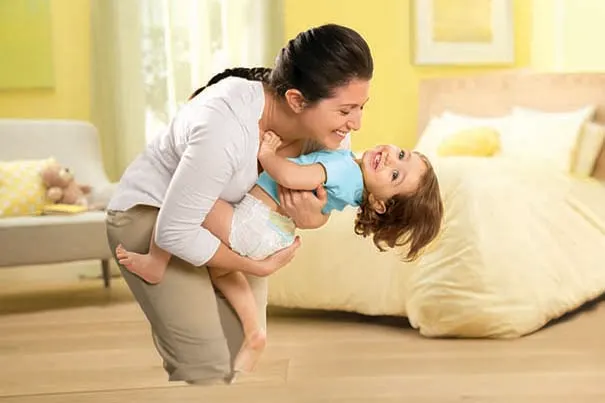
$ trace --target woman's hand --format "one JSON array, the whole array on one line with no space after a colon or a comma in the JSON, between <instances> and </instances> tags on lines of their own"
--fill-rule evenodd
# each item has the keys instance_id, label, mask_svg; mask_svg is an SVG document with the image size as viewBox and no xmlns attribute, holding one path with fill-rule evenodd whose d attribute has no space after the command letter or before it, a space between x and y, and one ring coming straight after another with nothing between
<instances>
[{"instance_id":1,"label":"woman's hand","mask_svg":"<svg viewBox=\"0 0 605 403\"><path fill-rule=\"evenodd\" d=\"M294 258L296 250L300 247L301 243L300 238L298 235L292 245L278 251L261 261L259 260L256 268L252 274L261 277L269 276L289 263Z\"/></svg>"},{"instance_id":2,"label":"woman's hand","mask_svg":"<svg viewBox=\"0 0 605 403\"><path fill-rule=\"evenodd\" d=\"M319 186L316 190L316 195L311 191L301 191L288 189L278 186L278 191L281 208L295 223L298 229L314 229L323 226L327 221L329 216L322 213L323 208L327 202L327 194L323 186Z\"/></svg>"}]
</instances>

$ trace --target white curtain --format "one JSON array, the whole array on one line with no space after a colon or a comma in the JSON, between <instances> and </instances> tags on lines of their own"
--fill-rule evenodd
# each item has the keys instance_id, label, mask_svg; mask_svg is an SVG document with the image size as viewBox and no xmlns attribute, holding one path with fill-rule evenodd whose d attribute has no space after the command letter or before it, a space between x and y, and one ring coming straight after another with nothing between
<instances>
[{"instance_id":1,"label":"white curtain","mask_svg":"<svg viewBox=\"0 0 605 403\"><path fill-rule=\"evenodd\" d=\"M193 90L205 84L211 76L229 67L272 66L278 50L282 45L282 40L280 0L92 0L92 121L100 130L105 160L113 179L117 179L129 162L141 151L145 144L164 128L181 104L186 101Z\"/></svg>"},{"instance_id":2,"label":"white curtain","mask_svg":"<svg viewBox=\"0 0 605 403\"><path fill-rule=\"evenodd\" d=\"M605 70L605 53L593 45L596 38L602 38L605 34L605 0L532 0L532 67L537 70L544 71L567 72L599 72Z\"/></svg>"}]
</instances>

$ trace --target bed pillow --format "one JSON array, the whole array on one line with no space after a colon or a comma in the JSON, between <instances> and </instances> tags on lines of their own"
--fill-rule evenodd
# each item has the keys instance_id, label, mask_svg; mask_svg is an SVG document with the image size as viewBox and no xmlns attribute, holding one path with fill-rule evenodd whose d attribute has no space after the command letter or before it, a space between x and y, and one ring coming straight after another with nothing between
<instances>
[{"instance_id":1,"label":"bed pillow","mask_svg":"<svg viewBox=\"0 0 605 403\"><path fill-rule=\"evenodd\" d=\"M462 130L444 139L438 147L438 155L443 157L450 156L461 156L490 157L496 155L500 150L500 135L498 131L489 127L477 127Z\"/></svg>"},{"instance_id":2,"label":"bed pillow","mask_svg":"<svg viewBox=\"0 0 605 403\"><path fill-rule=\"evenodd\" d=\"M429 156L439 156L439 147L450 137L471 129L490 129L497 132L502 142L506 137L510 127L510 122L511 116L507 115L496 117L482 117L458 114L450 111L446 111L441 115L433 118L429 121L421 136L415 149Z\"/></svg>"},{"instance_id":3,"label":"bed pillow","mask_svg":"<svg viewBox=\"0 0 605 403\"><path fill-rule=\"evenodd\" d=\"M605 140L605 126L597 124L593 122L587 122L582 128L577 142L572 154L570 170L573 175L583 178L591 177L596 161L602 150Z\"/></svg>"},{"instance_id":4,"label":"bed pillow","mask_svg":"<svg viewBox=\"0 0 605 403\"><path fill-rule=\"evenodd\" d=\"M591 105L569 112L548 112L520 107L513 107L510 131L507 140L507 147L503 147L503 155L518 159L537 161L548 164L561 171L569 172L573 155L580 132L584 124L591 119L595 111L595 107Z\"/></svg>"}]
</instances>

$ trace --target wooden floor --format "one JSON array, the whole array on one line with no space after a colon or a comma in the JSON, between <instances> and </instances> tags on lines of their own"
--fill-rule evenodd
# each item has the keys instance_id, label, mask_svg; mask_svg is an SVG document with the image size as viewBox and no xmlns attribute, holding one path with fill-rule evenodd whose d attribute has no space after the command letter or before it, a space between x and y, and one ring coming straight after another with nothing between
<instances>
[{"instance_id":1,"label":"wooden floor","mask_svg":"<svg viewBox=\"0 0 605 403\"><path fill-rule=\"evenodd\" d=\"M296 312L271 309L269 319L269 348L257 372L230 386L192 387L180 383L168 384L150 339L147 324L121 280L117 280L109 291L103 289L100 281L79 275L97 275L97 267L64 266L0 270L0 403L195 402L303 402L518 403L605 403L605 303L597 303L529 337L510 341L470 340L436 340L422 338L401 319L370 319L351 314Z\"/></svg>"}]
</instances>

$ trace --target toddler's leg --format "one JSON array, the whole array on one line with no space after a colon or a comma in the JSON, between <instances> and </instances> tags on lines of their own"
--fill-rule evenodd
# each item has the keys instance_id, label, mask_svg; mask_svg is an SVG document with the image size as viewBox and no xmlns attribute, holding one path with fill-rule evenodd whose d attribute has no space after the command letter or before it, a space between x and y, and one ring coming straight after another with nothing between
<instances>
[{"instance_id":1,"label":"toddler's leg","mask_svg":"<svg viewBox=\"0 0 605 403\"><path fill-rule=\"evenodd\" d=\"M150 284L157 284L162 280L171 256L169 252L165 251L157 246L154 241L154 234L152 234L149 251L146 255L128 251L121 245L117 245L116 254L120 264L132 273L137 275ZM230 204L222 200L218 200L206 216L203 226L228 245L233 209Z\"/></svg>"},{"instance_id":2,"label":"toddler's leg","mask_svg":"<svg viewBox=\"0 0 605 403\"><path fill-rule=\"evenodd\" d=\"M249 284L243 273L235 271L224 271L210 267L209 271L212 281L230 303L236 312L242 323L245 338L242 346L234 361L234 372L248 372L253 370L264 349L266 342L266 334L258 322L256 304L255 299ZM234 207L230 204L219 199L206 218L203 225L220 239L225 244L231 246L229 241L232 229L232 222L234 214Z\"/></svg>"},{"instance_id":3,"label":"toddler's leg","mask_svg":"<svg viewBox=\"0 0 605 403\"><path fill-rule=\"evenodd\" d=\"M218 199L206 216L202 226L220 239L222 243L228 246L230 245L230 241L229 241L231 230L232 221L234 213L234 208L230 203L220 199Z\"/></svg>"},{"instance_id":4,"label":"toddler's leg","mask_svg":"<svg viewBox=\"0 0 605 403\"><path fill-rule=\"evenodd\" d=\"M209 271L211 280L227 299L239 317L244 331L244 341L233 365L235 372L248 372L253 370L265 347L266 341L266 336L258 321L257 315L256 302L248 281L242 273L237 271L224 271L210 267ZM222 200L218 200L204 221L204 226L221 240L226 245L232 246L229 241L231 233L234 209L232 205Z\"/></svg>"},{"instance_id":5,"label":"toddler's leg","mask_svg":"<svg viewBox=\"0 0 605 403\"><path fill-rule=\"evenodd\" d=\"M260 325L257 316L256 304L253 293L247 280L241 272L226 272L221 270L209 268L209 271L212 281L228 300L236 312L242 323L244 335L244 342L234 361L234 372L249 372L253 370L261 355L266 345L266 334Z\"/></svg>"},{"instance_id":6,"label":"toddler's leg","mask_svg":"<svg viewBox=\"0 0 605 403\"><path fill-rule=\"evenodd\" d=\"M126 250L121 244L116 247L116 255L120 264L132 273L137 275L150 284L157 284L162 280L171 257L170 253L158 247L154 241L154 235L152 235L148 254L140 254Z\"/></svg>"}]
</instances>

